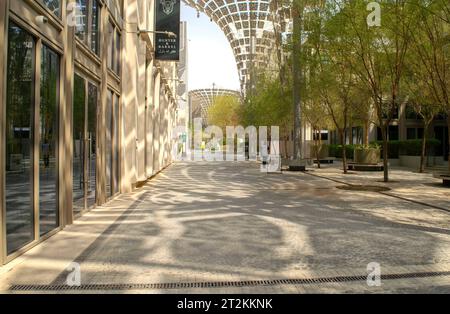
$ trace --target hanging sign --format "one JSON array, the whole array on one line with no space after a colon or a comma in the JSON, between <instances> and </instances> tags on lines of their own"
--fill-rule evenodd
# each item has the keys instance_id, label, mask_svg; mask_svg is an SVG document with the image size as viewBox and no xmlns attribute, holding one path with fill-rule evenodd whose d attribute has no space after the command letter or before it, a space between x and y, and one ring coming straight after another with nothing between
<instances>
[{"instance_id":1,"label":"hanging sign","mask_svg":"<svg viewBox=\"0 0 450 314\"><path fill-rule=\"evenodd\" d=\"M156 24L155 27L156 32L155 39L155 59L163 61L179 61L180 39L180 0L156 0L155 19ZM167 32L171 34L164 34L159 32Z\"/></svg>"}]
</instances>

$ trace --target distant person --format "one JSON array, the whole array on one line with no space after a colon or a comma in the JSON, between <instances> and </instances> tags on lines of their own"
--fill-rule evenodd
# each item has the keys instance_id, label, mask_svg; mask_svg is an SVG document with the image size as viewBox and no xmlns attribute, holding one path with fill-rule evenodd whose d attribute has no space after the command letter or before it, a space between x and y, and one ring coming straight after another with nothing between
<instances>
[{"instance_id":1,"label":"distant person","mask_svg":"<svg viewBox=\"0 0 450 314\"><path fill-rule=\"evenodd\" d=\"M44 166L45 168L49 168L50 162L50 145L46 139L42 145L42 155L43 153Z\"/></svg>"}]
</instances>

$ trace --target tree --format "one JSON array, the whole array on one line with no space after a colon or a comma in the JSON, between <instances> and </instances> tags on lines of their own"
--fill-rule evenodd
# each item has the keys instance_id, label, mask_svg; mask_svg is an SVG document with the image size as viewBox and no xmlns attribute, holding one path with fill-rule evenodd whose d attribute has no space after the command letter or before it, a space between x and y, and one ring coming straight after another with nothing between
<instances>
[{"instance_id":1,"label":"tree","mask_svg":"<svg viewBox=\"0 0 450 314\"><path fill-rule=\"evenodd\" d=\"M405 84L407 87L409 95L409 104L414 111L422 118L424 126L424 130L422 138L422 142L421 157L419 171L422 174L425 170L425 161L428 135L431 124L437 115L442 112L443 106L437 101L433 95L433 91L430 85L427 81L426 64L420 62L416 55L417 54L411 54L409 63L410 71Z\"/></svg>"},{"instance_id":2,"label":"tree","mask_svg":"<svg viewBox=\"0 0 450 314\"><path fill-rule=\"evenodd\" d=\"M401 104L407 101L407 96L402 90L401 85L405 76L406 57L411 47L412 37L411 29L416 29L418 17L418 7L405 1L397 0L383 3L382 25L378 27L368 27L367 22L367 10L366 3L362 1L341 1L335 0L337 14L333 20L334 27L339 28L341 33L346 35L340 43L347 49L347 55L354 72L370 89L376 116L376 121L381 130L383 145L384 182L389 182L388 155L388 128Z\"/></svg>"},{"instance_id":3,"label":"tree","mask_svg":"<svg viewBox=\"0 0 450 314\"><path fill-rule=\"evenodd\" d=\"M214 125L220 127L224 132L227 126L235 126L239 125L241 120L240 115L241 107L239 98L232 96L227 95L223 96L217 96L214 101L212 105L208 109L207 116L209 125Z\"/></svg>"},{"instance_id":4,"label":"tree","mask_svg":"<svg viewBox=\"0 0 450 314\"><path fill-rule=\"evenodd\" d=\"M413 3L421 8L418 20L418 27L411 28L410 31L413 37L414 55L412 59L413 71L416 75L415 80L418 84L416 96L422 93L427 96L428 102L421 97L426 103L421 104L419 112L425 113L429 116L437 111L441 110L447 112L447 123L449 131L450 129L450 19L449 21L450 7L449 2L445 1L437 1L429 2L414 0ZM450 149L448 167L450 173ZM450 135L448 145L450 148Z\"/></svg>"},{"instance_id":5,"label":"tree","mask_svg":"<svg viewBox=\"0 0 450 314\"><path fill-rule=\"evenodd\" d=\"M259 75L256 85L256 89L258 92L247 97L243 110L241 114L243 123L246 126L252 125L255 126L280 126L280 134L284 138L285 146L284 156L287 157L287 143L291 129L293 118L293 109L291 105L291 90L288 86L283 88L278 78L265 75Z\"/></svg>"},{"instance_id":6,"label":"tree","mask_svg":"<svg viewBox=\"0 0 450 314\"><path fill-rule=\"evenodd\" d=\"M358 77L353 73L350 61L347 55L348 51L344 46L346 34L341 32L341 25L336 25L333 20L335 17L331 6L324 2L320 5L316 5L308 14L308 22L305 29L308 33L308 38L304 46L304 50L303 58L308 68L307 70L308 74L304 81L307 85L306 90L310 90L311 97L318 99L323 105L331 120L339 134L341 142L343 146L343 172L347 174L346 137L346 133L349 126L350 119L356 99L357 93L360 89Z\"/></svg>"}]
</instances>

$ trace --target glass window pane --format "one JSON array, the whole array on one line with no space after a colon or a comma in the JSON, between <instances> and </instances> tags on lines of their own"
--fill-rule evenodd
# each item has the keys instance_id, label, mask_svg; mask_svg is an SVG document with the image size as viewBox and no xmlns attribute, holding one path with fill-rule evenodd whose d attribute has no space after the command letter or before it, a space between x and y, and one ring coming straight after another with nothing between
<instances>
[{"instance_id":1,"label":"glass window pane","mask_svg":"<svg viewBox=\"0 0 450 314\"><path fill-rule=\"evenodd\" d=\"M88 93L88 130L87 128L88 136L87 148L88 156L88 196L87 203L88 207L94 206L96 201L96 143L97 121L97 113L98 91L97 87L89 82Z\"/></svg>"},{"instance_id":2,"label":"glass window pane","mask_svg":"<svg viewBox=\"0 0 450 314\"><path fill-rule=\"evenodd\" d=\"M115 98L114 107L114 108L113 130L114 130L113 138L114 144L114 156L115 164L113 174L113 183L114 189L113 194L115 194L119 192L119 179L120 169L119 146L119 109L120 99L116 94Z\"/></svg>"},{"instance_id":3,"label":"glass window pane","mask_svg":"<svg viewBox=\"0 0 450 314\"><path fill-rule=\"evenodd\" d=\"M108 89L108 95L107 102L105 119L106 123L105 137L106 141L106 148L105 155L106 161L106 195L111 197L112 193L111 185L112 179L112 108L112 104L114 97L113 93Z\"/></svg>"},{"instance_id":4,"label":"glass window pane","mask_svg":"<svg viewBox=\"0 0 450 314\"><path fill-rule=\"evenodd\" d=\"M115 48L114 37L115 31L114 27L110 21L108 24L108 53L107 60L108 68L112 70L114 70L115 62L115 56L114 51L115 53Z\"/></svg>"},{"instance_id":5,"label":"glass window pane","mask_svg":"<svg viewBox=\"0 0 450 314\"><path fill-rule=\"evenodd\" d=\"M116 64L114 69L116 74L120 74L120 70L121 47L121 36L119 32L117 30L116 33L116 45L115 49L116 49L115 55L116 59Z\"/></svg>"},{"instance_id":6,"label":"glass window pane","mask_svg":"<svg viewBox=\"0 0 450 314\"><path fill-rule=\"evenodd\" d=\"M49 10L53 12L56 16L61 17L61 0L42 0L45 5L49 8Z\"/></svg>"},{"instance_id":7,"label":"glass window pane","mask_svg":"<svg viewBox=\"0 0 450 314\"><path fill-rule=\"evenodd\" d=\"M9 31L7 74L6 128L6 154L5 158L6 164L6 188L5 192L6 204L7 253L10 254L34 240L34 221L32 195L32 164L32 127L34 83L34 40L29 34L14 24L10 22Z\"/></svg>"},{"instance_id":8,"label":"glass window pane","mask_svg":"<svg viewBox=\"0 0 450 314\"><path fill-rule=\"evenodd\" d=\"M85 80L77 75L75 75L74 82L73 120L73 204L74 214L85 208L84 197L84 137L85 115L85 101L86 97Z\"/></svg>"},{"instance_id":9,"label":"glass window pane","mask_svg":"<svg viewBox=\"0 0 450 314\"><path fill-rule=\"evenodd\" d=\"M91 34L91 40L90 44L92 51L99 55L99 30L100 10L97 0L93 0L92 3L92 12L91 21L92 25Z\"/></svg>"},{"instance_id":10,"label":"glass window pane","mask_svg":"<svg viewBox=\"0 0 450 314\"><path fill-rule=\"evenodd\" d=\"M42 49L41 74L40 124L40 145L39 168L39 199L40 221L40 234L43 235L59 226L59 220L57 200L57 135L58 115L59 69L59 55L44 45Z\"/></svg>"},{"instance_id":11,"label":"glass window pane","mask_svg":"<svg viewBox=\"0 0 450 314\"><path fill-rule=\"evenodd\" d=\"M87 21L88 11L87 0L76 0L76 23L75 32L76 36L82 40L82 41L86 41L86 35L88 30L87 28L88 26Z\"/></svg>"}]
</instances>

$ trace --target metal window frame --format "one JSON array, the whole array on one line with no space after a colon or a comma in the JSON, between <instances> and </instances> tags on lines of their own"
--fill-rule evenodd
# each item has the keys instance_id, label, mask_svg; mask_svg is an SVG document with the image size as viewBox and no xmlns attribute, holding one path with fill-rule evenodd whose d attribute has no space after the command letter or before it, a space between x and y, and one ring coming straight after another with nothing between
<instances>
[{"instance_id":1,"label":"metal window frame","mask_svg":"<svg viewBox=\"0 0 450 314\"><path fill-rule=\"evenodd\" d=\"M5 175L3 175L0 184L1 220L0 226L1 236L0 246L1 252L0 265L6 264L24 253L33 247L47 239L62 229L63 225L63 216L60 198L60 184L59 173L57 176L57 185L55 191L59 226L41 237L40 232L39 189L39 163L40 121L40 84L42 57L42 46L45 45L59 56L59 67L57 93L57 101L56 154L57 161L56 166L58 172L60 168L60 156L59 149L61 145L60 128L60 119L62 104L62 85L64 76L62 75L63 63L62 52L50 42L34 31L31 26L14 15L9 13L8 0L5 6L0 7L0 32L3 25L4 27L3 38L5 45L1 68L4 80L2 84L1 105L3 126L0 130L0 138L4 138L5 134L6 118L6 81L8 41L8 31L10 22L14 23L32 36L34 40L33 55L33 80L34 92L32 101L33 105L32 111L32 140L33 146L31 154L32 167L31 172L33 215L33 227L34 239L11 254L7 253L6 214L6 199L4 193L6 186L6 182ZM0 173L4 174L5 164L5 141L1 141L0 148Z\"/></svg>"},{"instance_id":2,"label":"metal window frame","mask_svg":"<svg viewBox=\"0 0 450 314\"><path fill-rule=\"evenodd\" d=\"M101 84L98 82L85 72L78 68L75 68L73 75L75 78L75 75L83 79L84 83L85 96L84 103L84 116L83 139L83 145L87 145L88 140L88 118L89 110L88 106L89 98L89 85L91 84L97 88L96 124L96 151L97 155L96 162L96 188L95 186L96 199L94 205L88 207L88 194L87 183L89 179L89 168L86 160L88 160L88 153L86 149L83 149L85 162L83 164L83 176L84 208L80 210L80 212L75 215L72 207L72 214L74 218L81 217L84 213L88 212L96 207L98 203L99 193L99 178L100 174L99 169L99 156L100 152L99 147L99 119L101 100L100 98ZM73 169L73 157L70 165ZM73 128L73 114L72 119L71 128ZM73 103L71 107L73 111ZM73 204L73 199L71 201Z\"/></svg>"},{"instance_id":3,"label":"metal window frame","mask_svg":"<svg viewBox=\"0 0 450 314\"><path fill-rule=\"evenodd\" d=\"M7 41L7 33L9 25L9 0L4 1L0 1L0 47L4 47L0 52L0 128L0 202L0 265L6 264L6 221L5 200L4 196L5 178L4 172L5 166L5 141L2 139L5 138L6 115L5 117L6 109L6 74L7 52L8 48Z\"/></svg>"}]
</instances>

